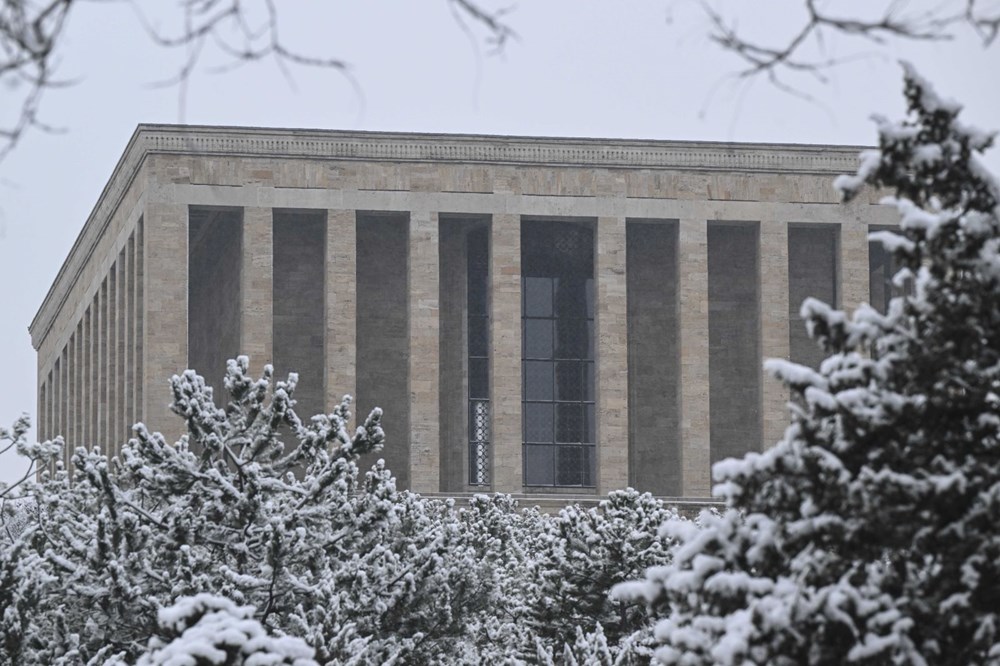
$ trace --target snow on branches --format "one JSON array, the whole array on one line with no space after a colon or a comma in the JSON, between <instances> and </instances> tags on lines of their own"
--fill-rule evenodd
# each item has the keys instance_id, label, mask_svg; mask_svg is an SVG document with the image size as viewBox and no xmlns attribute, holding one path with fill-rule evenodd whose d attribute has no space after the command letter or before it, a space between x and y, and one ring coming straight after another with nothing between
<instances>
[{"instance_id":1,"label":"snow on branches","mask_svg":"<svg viewBox=\"0 0 1000 666\"><path fill-rule=\"evenodd\" d=\"M1000 350L1000 188L976 157L995 137L959 122L960 105L942 98L908 65L903 66L909 117L900 123L878 118L879 149L862 154L858 173L837 179L836 186L850 199L867 185L891 189L901 217L899 233L877 234L916 285L913 294L896 298L884 315L862 305L851 317L815 300L802 305L810 333L830 354L817 371L784 362L770 362L767 368L793 391L792 420L782 440L769 450L719 464L712 470L729 508L723 515L703 515L704 529L669 520L660 533L675 540L672 563L648 570L645 579L618 586L616 597L648 599L659 618L654 630L658 661L665 664L986 664L1000 661Z\"/></svg>"},{"instance_id":2,"label":"snow on branches","mask_svg":"<svg viewBox=\"0 0 1000 666\"><path fill-rule=\"evenodd\" d=\"M172 379L173 411L185 419L188 433L172 445L140 423L119 458L109 459L98 451L77 450L72 458L73 476L62 469L29 490L39 514L0 555L0 607L5 639L3 662L34 664L101 664L110 659L135 664L150 638L160 635L163 609L207 591L236 605L215 610L234 627L248 619L244 607L256 608L253 618L269 636L295 635L308 642L321 662L382 663L402 656L422 662L427 655L449 652L448 645L464 629L464 605L480 599L477 566L468 548L455 548L459 522L448 507L400 493L381 463L359 480L355 459L382 446L381 413L376 409L349 438L347 397L334 412L302 423L293 410L294 377L273 384L269 367L259 379L248 377L246 357L229 363L225 384L230 400L226 409L217 407L202 378L190 370Z\"/></svg>"},{"instance_id":3,"label":"snow on branches","mask_svg":"<svg viewBox=\"0 0 1000 666\"><path fill-rule=\"evenodd\" d=\"M136 666L175 666L181 664L204 664L214 666L319 666L313 659L314 650L299 638L284 636L278 637L270 636L255 616L255 610L252 606L238 607L228 599L205 593L190 597L181 597L173 606L160 610L158 617L160 629L164 636L151 638L148 652L141 656Z\"/></svg>"},{"instance_id":4,"label":"snow on branches","mask_svg":"<svg viewBox=\"0 0 1000 666\"><path fill-rule=\"evenodd\" d=\"M523 509L508 495L477 496L465 507L400 491L382 460L360 475L356 459L383 446L380 410L375 409L350 436L349 397L334 410L303 422L294 411L296 376L275 382L269 366L258 379L249 375L246 357L229 362L225 382L228 405L217 407L213 390L192 370L172 378L173 412L186 422L186 434L173 444L140 423L117 458L78 448L71 458L72 474L58 463L36 483L25 483L0 544L0 663L111 666L170 664L421 664L533 663L541 654L552 664L592 663L631 664L649 651L650 634L644 605L608 601L609 587L667 559L666 542L655 535L655 526L673 514L649 495L622 490L595 508L570 507L557 518ZM59 441L30 449L41 459L59 455ZM11 436L24 447L24 427Z\"/></svg>"}]
</instances>

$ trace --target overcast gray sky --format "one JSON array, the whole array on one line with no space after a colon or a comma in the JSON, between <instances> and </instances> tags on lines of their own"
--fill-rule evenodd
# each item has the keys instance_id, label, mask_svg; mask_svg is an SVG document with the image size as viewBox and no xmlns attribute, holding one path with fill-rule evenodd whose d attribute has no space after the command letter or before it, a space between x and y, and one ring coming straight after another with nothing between
<instances>
[{"instance_id":1,"label":"overcast gray sky","mask_svg":"<svg viewBox=\"0 0 1000 666\"><path fill-rule=\"evenodd\" d=\"M903 112L898 57L908 58L945 93L966 104L966 121L991 129L1000 127L1000 44L985 51L967 31L951 42L888 46L886 50L840 37L825 45L832 55L873 54L827 73L828 83L798 82L817 101L808 102L778 91L761 79L747 86L727 78L740 64L707 40L708 23L696 3L668 0L621 2L590 0L521 1L508 17L520 36L498 56L476 47L456 24L445 0L315 0L280 4L283 38L306 52L349 60L361 94L341 75L332 71L293 69L294 86L268 61L220 75L205 71L216 60L211 52L190 83L182 117L177 88L151 86L176 72L184 53L152 46L125 3L82 3L75 9L60 53L58 75L76 84L46 93L41 119L66 131L60 134L30 133L0 167L0 257L7 276L0 284L0 344L5 375L0 382L0 423L9 424L23 411L36 415L35 356L26 329L138 123L189 123L257 126L695 140L870 144L874 139L871 112L897 117ZM744 29L766 37L786 34L801 17L800 0L776 0L741 4L739 18ZM10 480L22 464L9 456L0 460L0 480ZM847 14L873 3L852 1L829 3ZM1000 170L1000 156L987 160L994 172ZM5 91L0 114L11 113Z\"/></svg>"}]
</instances>

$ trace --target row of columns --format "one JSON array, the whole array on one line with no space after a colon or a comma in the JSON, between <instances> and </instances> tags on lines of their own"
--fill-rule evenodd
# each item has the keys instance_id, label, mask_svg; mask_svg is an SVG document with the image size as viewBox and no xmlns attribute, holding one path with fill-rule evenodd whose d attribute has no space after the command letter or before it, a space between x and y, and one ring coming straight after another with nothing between
<instances>
[{"instance_id":1,"label":"row of columns","mask_svg":"<svg viewBox=\"0 0 1000 666\"><path fill-rule=\"evenodd\" d=\"M441 487L440 469L439 384L440 329L438 213L413 210L409 222L408 280L409 354L409 432L411 488L432 493ZM490 271L491 291L491 343L490 394L492 410L492 482L494 490L519 492L522 485L520 214L501 213L492 215ZM596 283L598 494L629 483L626 276L626 217L610 216L597 218ZM709 336L707 219L680 219L678 249L682 490L685 496L704 497L710 494ZM145 418L155 427L169 427L164 381L187 362L187 280L175 279L187 260L187 205L154 203L145 205L146 237L144 260L149 277L145 313L146 364L142 389L148 397ZM325 295L326 407L331 409L344 393L353 393L357 384L356 335L356 211L329 209L327 217ZM272 286L273 279L272 214L270 208L245 208L241 298L241 349L250 355L254 373L272 359ZM777 220L760 220L761 315L761 357L789 357L787 223ZM840 263L842 305L852 307L868 298L867 229L864 224L846 223L841 228ZM787 391L774 380L765 379L762 386L763 434L765 445L778 441L785 426Z\"/></svg>"},{"instance_id":2,"label":"row of columns","mask_svg":"<svg viewBox=\"0 0 1000 666\"><path fill-rule=\"evenodd\" d=\"M711 495L710 460L709 367L708 220L682 219L679 224L678 273L680 277L679 301L682 470L683 495L691 497L705 497ZM798 324L789 321L788 222L774 219L760 220L760 274L761 358L789 358L789 326ZM868 255L867 224L846 222L841 225L838 257L840 306L849 311L868 300ZM787 403L789 398L787 388L766 376L762 382L762 435L765 448L780 440L788 423Z\"/></svg>"},{"instance_id":3,"label":"row of columns","mask_svg":"<svg viewBox=\"0 0 1000 666\"><path fill-rule=\"evenodd\" d=\"M67 463L75 447L105 446L113 456L130 436L132 425L141 418L143 387L136 379L143 374L144 349L143 308L145 269L143 224L140 219L99 281L62 349L43 376L39 393L39 438L43 440L63 436L66 443L63 461Z\"/></svg>"}]
</instances>

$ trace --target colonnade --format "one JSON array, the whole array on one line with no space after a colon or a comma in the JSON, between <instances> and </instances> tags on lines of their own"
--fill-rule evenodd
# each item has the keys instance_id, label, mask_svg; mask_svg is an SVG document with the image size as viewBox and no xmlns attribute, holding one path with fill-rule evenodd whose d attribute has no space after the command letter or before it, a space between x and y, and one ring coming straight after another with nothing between
<instances>
[{"instance_id":1,"label":"colonnade","mask_svg":"<svg viewBox=\"0 0 1000 666\"><path fill-rule=\"evenodd\" d=\"M117 453L133 422L142 420L171 437L180 435L180 421L169 413L167 379L187 366L189 359L189 204L148 201L60 353L45 371L39 389L42 438L63 434L71 446L100 444ZM406 446L406 484L415 491L434 492L456 487L445 458L459 450L442 435L442 404L457 384L442 380L442 295L442 252L441 221L462 211L395 210L407 226L405 260L395 269L406 274L406 405L382 405L388 410L398 406L407 413L405 432L389 433L396 446ZM712 433L709 236L716 220L691 216L668 219L641 219L646 224L669 224L676 232L676 306L678 462L671 488L676 496L707 497L711 489ZM558 217L589 223L595 232L597 480L590 492L601 494L633 483L636 466L645 465L631 452L629 355L628 230L636 220L624 214ZM523 212L476 212L475 217L489 225L490 349L490 483L493 490L519 492L524 488L522 442L521 222L531 216ZM358 233L365 222L357 209L334 208L311 212L325 216L323 287L322 397L328 411L346 394L356 393L360 371L358 352ZM274 356L274 220L277 207L241 205L242 235L239 251L239 351L249 355L255 373ZM745 277L757 283L760 358L791 356L789 333L796 307L789 302L789 226L796 224L775 216L747 222L757 241L757 274ZM867 224L852 220L825 223L836 229L836 291L840 306L851 308L868 298L869 274ZM786 424L787 390L766 377L759 384L760 433L747 439L767 445L779 439Z\"/></svg>"},{"instance_id":2,"label":"colonnade","mask_svg":"<svg viewBox=\"0 0 1000 666\"><path fill-rule=\"evenodd\" d=\"M45 370L39 384L39 440L63 436L67 444L64 454L66 464L77 446L109 445L111 453L116 453L131 434L132 425L139 420L144 400L143 383L136 380L144 375L144 306L145 284L144 225L140 218L106 268L60 352Z\"/></svg>"}]
</instances>

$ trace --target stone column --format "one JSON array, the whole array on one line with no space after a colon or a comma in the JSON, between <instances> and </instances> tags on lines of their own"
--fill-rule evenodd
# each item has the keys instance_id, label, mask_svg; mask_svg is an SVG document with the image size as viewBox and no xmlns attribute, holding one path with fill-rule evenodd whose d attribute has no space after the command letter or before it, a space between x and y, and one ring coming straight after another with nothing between
<instances>
[{"instance_id":1,"label":"stone column","mask_svg":"<svg viewBox=\"0 0 1000 666\"><path fill-rule=\"evenodd\" d=\"M46 424L45 441L52 441L59 433L56 425L57 421L58 399L58 384L59 378L57 373L58 367L54 361L49 367L47 387L47 401Z\"/></svg>"},{"instance_id":2,"label":"stone column","mask_svg":"<svg viewBox=\"0 0 1000 666\"><path fill-rule=\"evenodd\" d=\"M340 402L344 395L355 396L356 390L357 275L356 270L356 213L352 210L329 210L327 215L325 274L325 403L327 411L332 411ZM367 414L356 414L356 421L364 420Z\"/></svg>"},{"instance_id":3,"label":"stone column","mask_svg":"<svg viewBox=\"0 0 1000 666\"><path fill-rule=\"evenodd\" d=\"M93 443L87 439L86 429L87 421L87 336L82 319L76 324L76 441L79 446L85 446L89 448Z\"/></svg>"},{"instance_id":4,"label":"stone column","mask_svg":"<svg viewBox=\"0 0 1000 666\"><path fill-rule=\"evenodd\" d=\"M112 265L109 275L108 308L108 352L106 360L106 368L108 380L107 428L106 434L107 442L110 451L117 453L119 435L118 402L122 389L118 373L119 344L118 339L119 323L121 315L119 294L121 289L121 264L116 258L116 262ZM169 374L164 380L169 379Z\"/></svg>"},{"instance_id":5,"label":"stone column","mask_svg":"<svg viewBox=\"0 0 1000 666\"><path fill-rule=\"evenodd\" d=\"M88 391L89 395L89 409L88 413L89 427L89 441L96 445L105 446L104 442L99 439L97 430L99 403L99 364L98 351L99 347L98 336L98 302L96 294L88 311L89 329L88 335L89 339L90 374Z\"/></svg>"},{"instance_id":6,"label":"stone column","mask_svg":"<svg viewBox=\"0 0 1000 666\"><path fill-rule=\"evenodd\" d=\"M108 434L107 410L109 385L108 376L108 285L109 279L106 275L98 291L98 328L97 339L98 345L97 428L97 439L103 447L111 446Z\"/></svg>"},{"instance_id":7,"label":"stone column","mask_svg":"<svg viewBox=\"0 0 1000 666\"><path fill-rule=\"evenodd\" d=\"M38 354L36 357L36 367L38 370L39 383L36 398L36 432L37 441L41 442L46 441L48 429L47 422L48 413L47 398L49 390L49 383L48 378L42 379L44 371L41 361L42 355Z\"/></svg>"},{"instance_id":8,"label":"stone column","mask_svg":"<svg viewBox=\"0 0 1000 666\"><path fill-rule=\"evenodd\" d=\"M521 270L520 219L517 215L499 214L493 216L491 227L490 258L490 306L491 320L490 349L490 402L492 414L492 463L491 478L493 492L521 492L523 487L521 401L522 397L521 374Z\"/></svg>"},{"instance_id":9,"label":"stone column","mask_svg":"<svg viewBox=\"0 0 1000 666\"><path fill-rule=\"evenodd\" d=\"M857 219L848 219L841 224L839 267L840 282L839 291L839 307L850 315L859 304L870 302L869 285L869 261L868 228L867 224Z\"/></svg>"},{"instance_id":10,"label":"stone column","mask_svg":"<svg viewBox=\"0 0 1000 666\"><path fill-rule=\"evenodd\" d=\"M144 375L144 329L146 322L144 318L146 293L146 287L143 250L144 244L144 220L140 218L137 225L136 242L136 295L135 342L136 346L135 355L136 360L135 381L135 413L134 417L137 422L142 420L143 416L144 394L144 387L142 379Z\"/></svg>"},{"instance_id":11,"label":"stone column","mask_svg":"<svg viewBox=\"0 0 1000 666\"><path fill-rule=\"evenodd\" d=\"M132 330L132 354L133 366L131 370L132 396L132 425L141 418L140 414L142 393L139 379L142 375L142 312L143 286L142 251L142 220L140 219L131 241L134 260L132 281L133 285L133 294L132 310L135 314L130 323Z\"/></svg>"},{"instance_id":12,"label":"stone column","mask_svg":"<svg viewBox=\"0 0 1000 666\"><path fill-rule=\"evenodd\" d=\"M77 379L75 388L77 397L76 413L77 417L76 438L79 446L89 447L93 444L86 439L87 409L86 381L87 377L87 352L84 325L82 319L77 325L76 341L77 345L76 352Z\"/></svg>"},{"instance_id":13,"label":"stone column","mask_svg":"<svg viewBox=\"0 0 1000 666\"><path fill-rule=\"evenodd\" d=\"M273 241L272 212L270 208L249 208L244 208L241 271L241 297L240 353L250 356L250 373L255 376L262 372L264 365L272 363L273 355Z\"/></svg>"},{"instance_id":14,"label":"stone column","mask_svg":"<svg viewBox=\"0 0 1000 666\"><path fill-rule=\"evenodd\" d=\"M134 369L135 365L134 322L137 318L135 308L135 256L134 233L127 238L124 251L125 259L125 273L124 310L127 314L123 323L124 328L123 332L124 346L123 354L124 362L124 369L123 382L125 389L123 399L123 443L128 441L131 436L131 429L135 422L135 393L134 389L135 381Z\"/></svg>"},{"instance_id":15,"label":"stone column","mask_svg":"<svg viewBox=\"0 0 1000 666\"><path fill-rule=\"evenodd\" d=\"M39 395L38 414L38 441L43 442L52 439L51 422L53 395L52 373L51 372L46 375L46 379L41 387Z\"/></svg>"},{"instance_id":16,"label":"stone column","mask_svg":"<svg viewBox=\"0 0 1000 666\"><path fill-rule=\"evenodd\" d=\"M440 392L441 492L460 492L466 489L470 482L469 450L470 430L474 426L467 386L469 348L466 336L468 312L468 256L466 252L466 241L471 225L465 220L441 220L440 227Z\"/></svg>"},{"instance_id":17,"label":"stone column","mask_svg":"<svg viewBox=\"0 0 1000 666\"><path fill-rule=\"evenodd\" d=\"M78 394L78 378L79 374L78 363L79 359L77 342L78 338L75 331L70 336L68 344L69 351L68 356L69 376L68 383L68 400L67 453L71 457L76 448L81 445L77 432L79 423Z\"/></svg>"},{"instance_id":18,"label":"stone column","mask_svg":"<svg viewBox=\"0 0 1000 666\"><path fill-rule=\"evenodd\" d=\"M105 448L106 443L102 440L100 430L101 391L102 378L101 337L101 323L100 312L101 304L100 299L101 289L98 285L91 307L92 362L91 409L91 430L95 444Z\"/></svg>"},{"instance_id":19,"label":"stone column","mask_svg":"<svg viewBox=\"0 0 1000 666\"><path fill-rule=\"evenodd\" d=\"M64 439L63 460L67 468L70 454L71 438L68 430L69 414L68 416L69 406L69 348L68 344L62 348L60 363L60 383L59 397L60 401L59 414L59 428L57 434L61 435Z\"/></svg>"},{"instance_id":20,"label":"stone column","mask_svg":"<svg viewBox=\"0 0 1000 666\"><path fill-rule=\"evenodd\" d=\"M89 447L92 443L86 440L85 429L87 421L86 388L86 373L87 369L86 358L86 343L83 322L82 320L77 323L76 344L76 383L75 387L76 397L76 424L75 433L77 446Z\"/></svg>"},{"instance_id":21,"label":"stone column","mask_svg":"<svg viewBox=\"0 0 1000 666\"><path fill-rule=\"evenodd\" d=\"M93 307L88 305L84 317L84 349L86 370L84 388L84 397L85 403L84 407L85 433L84 438L88 447L103 443L97 442L93 419L96 393L96 382L95 377L96 365L94 361L94 332Z\"/></svg>"},{"instance_id":22,"label":"stone column","mask_svg":"<svg viewBox=\"0 0 1000 666\"><path fill-rule=\"evenodd\" d=\"M709 360L708 259L707 220L681 219L679 223L678 253L680 362L682 493L688 497L708 497L711 490L710 465Z\"/></svg>"},{"instance_id":23,"label":"stone column","mask_svg":"<svg viewBox=\"0 0 1000 666\"><path fill-rule=\"evenodd\" d=\"M120 452L126 439L129 426L127 422L127 396L130 389L126 376L128 346L126 333L129 314L128 294L130 279L130 270L126 248L124 246L119 254L117 276L117 300L116 349L115 353L116 361L116 408L114 424L114 439L116 450L116 454Z\"/></svg>"},{"instance_id":24,"label":"stone column","mask_svg":"<svg viewBox=\"0 0 1000 666\"><path fill-rule=\"evenodd\" d=\"M597 303L595 327L597 338L596 344L598 493L605 496L609 491L627 487L629 482L628 381L628 362L626 252L626 219L622 217L602 217L597 220L595 274Z\"/></svg>"},{"instance_id":25,"label":"stone column","mask_svg":"<svg viewBox=\"0 0 1000 666\"><path fill-rule=\"evenodd\" d=\"M183 432L183 422L169 411L171 396L169 381L171 376L186 369L188 359L188 207L184 204L147 203L144 212L144 241L142 249L145 281L143 344L143 402L141 419L151 431L160 430L171 443Z\"/></svg>"},{"instance_id":26,"label":"stone column","mask_svg":"<svg viewBox=\"0 0 1000 666\"><path fill-rule=\"evenodd\" d=\"M760 221L760 307L762 359L771 358L790 359L789 326L788 226L786 222L766 219ZM789 391L780 381L764 373L762 380L762 404L763 448L770 447L780 440L789 421L787 406Z\"/></svg>"},{"instance_id":27,"label":"stone column","mask_svg":"<svg viewBox=\"0 0 1000 666\"><path fill-rule=\"evenodd\" d=\"M436 213L412 212L410 216L408 274L409 298L409 369L408 376L410 403L410 488L417 492L437 492L440 488L439 380L439 238L438 217Z\"/></svg>"}]
</instances>

